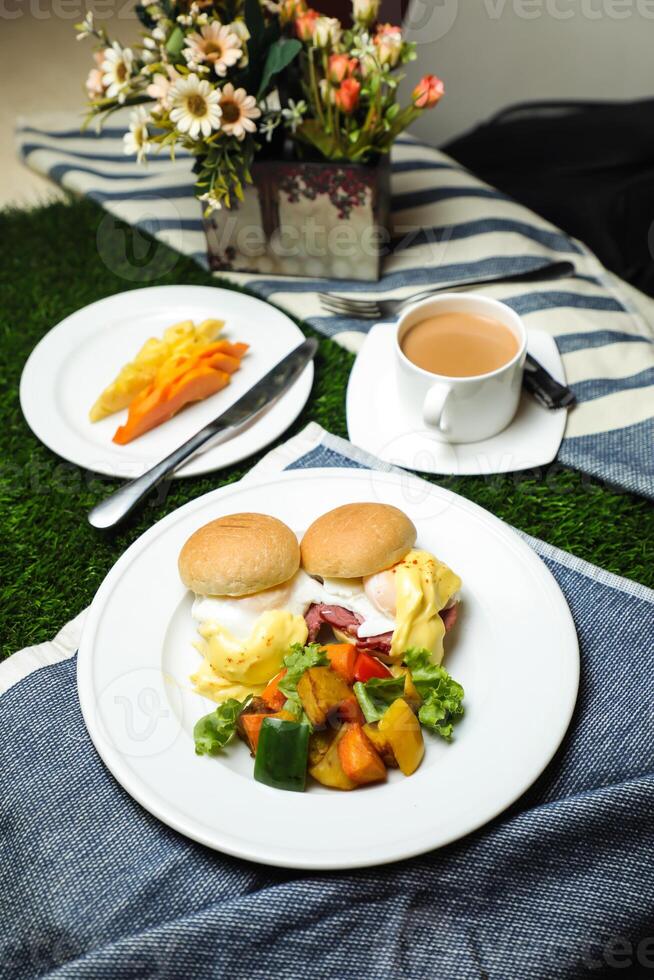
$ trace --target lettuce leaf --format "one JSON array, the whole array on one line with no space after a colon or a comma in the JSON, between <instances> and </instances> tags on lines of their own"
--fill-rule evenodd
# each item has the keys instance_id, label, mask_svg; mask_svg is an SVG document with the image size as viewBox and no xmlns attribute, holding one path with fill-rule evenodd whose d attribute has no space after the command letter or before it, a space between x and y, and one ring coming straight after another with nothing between
<instances>
[{"instance_id":1,"label":"lettuce leaf","mask_svg":"<svg viewBox=\"0 0 654 980\"><path fill-rule=\"evenodd\" d=\"M225 747L235 734L237 721L240 714L251 698L249 697L242 702L236 699L229 699L217 706L215 710L199 719L194 726L195 753L199 755L216 755Z\"/></svg>"},{"instance_id":2,"label":"lettuce leaf","mask_svg":"<svg viewBox=\"0 0 654 980\"><path fill-rule=\"evenodd\" d=\"M353 685L353 689L365 718L369 722L378 722L393 702L403 696L405 680L404 676L398 677L372 678L366 682L357 682Z\"/></svg>"},{"instance_id":3,"label":"lettuce leaf","mask_svg":"<svg viewBox=\"0 0 654 980\"><path fill-rule=\"evenodd\" d=\"M298 643L292 646L290 651L283 660L283 666L287 672L278 684L278 689L290 700L294 700L299 704L299 697L297 693L297 684L303 674L310 668L316 666L328 666L330 662L323 647L319 644L313 643L304 647Z\"/></svg>"},{"instance_id":4,"label":"lettuce leaf","mask_svg":"<svg viewBox=\"0 0 654 980\"><path fill-rule=\"evenodd\" d=\"M419 720L424 727L448 741L453 737L453 725L464 713L463 701L464 693L463 687L455 681L443 667L432 663L429 651L422 649L410 648L403 654L403 661L410 671L414 683L423 700L418 712Z\"/></svg>"}]
</instances>

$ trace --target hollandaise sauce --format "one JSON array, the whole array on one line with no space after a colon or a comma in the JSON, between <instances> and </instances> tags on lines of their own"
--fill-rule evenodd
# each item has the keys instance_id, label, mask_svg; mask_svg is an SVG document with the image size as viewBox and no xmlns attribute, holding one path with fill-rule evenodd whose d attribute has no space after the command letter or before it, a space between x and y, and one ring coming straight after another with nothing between
<instances>
[{"instance_id":1,"label":"hollandaise sauce","mask_svg":"<svg viewBox=\"0 0 654 980\"><path fill-rule=\"evenodd\" d=\"M303 616L280 610L269 610L262 613L256 620L248 637L244 640L238 639L228 630L215 621L204 622L198 628L201 639L196 646L205 659L192 680L198 692L219 702L231 697L243 698L248 694L258 694L273 675L281 669L282 661L291 646L296 643L304 644L309 633Z\"/></svg>"},{"instance_id":2,"label":"hollandaise sauce","mask_svg":"<svg viewBox=\"0 0 654 980\"><path fill-rule=\"evenodd\" d=\"M404 651L411 647L422 648L432 652L433 663L440 663L443 658L443 642L445 627L440 612L460 589L462 581L451 569L428 552L415 549L409 552L404 559L393 568L396 580L396 623L391 646L391 656L399 662Z\"/></svg>"}]
</instances>

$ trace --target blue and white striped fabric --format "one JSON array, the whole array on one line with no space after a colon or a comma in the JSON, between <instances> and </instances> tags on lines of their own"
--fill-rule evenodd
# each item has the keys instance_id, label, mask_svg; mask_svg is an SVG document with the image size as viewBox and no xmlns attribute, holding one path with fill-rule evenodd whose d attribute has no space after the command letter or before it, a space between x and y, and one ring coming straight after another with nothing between
<instances>
[{"instance_id":1,"label":"blue and white striped fabric","mask_svg":"<svg viewBox=\"0 0 654 980\"><path fill-rule=\"evenodd\" d=\"M101 763L83 725L75 684L76 622L54 643L15 654L0 670L0 827L4 868L0 884L0 976L9 980L102 980L204 980L208 978L316 980L421 978L566 980L605 975L610 968L631 966L642 977L654 966L654 864L651 859L654 822L654 592L603 571L536 540L527 539L556 578L570 606L580 639L582 670L578 706L561 749L540 779L519 801L487 827L446 848L400 864L348 873L297 873L253 865L204 849L157 822L124 792ZM313 424L255 466L256 476L319 466L389 468ZM510 739L510 692L507 688L507 735Z\"/></svg>"},{"instance_id":2,"label":"blue and white striped fabric","mask_svg":"<svg viewBox=\"0 0 654 980\"><path fill-rule=\"evenodd\" d=\"M578 397L578 406L571 412L558 458L562 463L648 497L654 494L654 302L609 274L585 247L498 191L488 187L441 152L406 137L395 146L392 157L394 252L385 262L383 278L377 284L239 274L220 275L287 310L350 349L358 350L370 322L323 315L315 291L327 289L364 297L403 297L428 284L445 284L492 273L515 272L536 268L554 259L568 258L576 264L576 276L549 284L485 286L483 291L510 304L531 326L551 332L560 348L567 376ZM80 133L76 115L43 116L19 123L18 147L25 163L71 190L92 197L111 213L206 265L205 242L199 204L193 196L190 158L181 154L174 163L162 155L143 167L122 152L123 118L117 113L102 134Z\"/></svg>"}]
</instances>

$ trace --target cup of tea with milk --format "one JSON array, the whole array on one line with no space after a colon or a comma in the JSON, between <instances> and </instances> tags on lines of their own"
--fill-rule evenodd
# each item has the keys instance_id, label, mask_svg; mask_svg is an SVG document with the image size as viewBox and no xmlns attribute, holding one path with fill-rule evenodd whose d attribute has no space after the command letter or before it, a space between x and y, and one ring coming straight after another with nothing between
<instances>
[{"instance_id":1,"label":"cup of tea with milk","mask_svg":"<svg viewBox=\"0 0 654 980\"><path fill-rule=\"evenodd\" d=\"M526 332L520 317L509 307L498 301L474 294L439 294L409 308L399 320L395 337L395 351L401 397L416 413L437 440L454 443L466 443L484 440L500 432L513 420L520 399L526 351Z\"/></svg>"}]
</instances>

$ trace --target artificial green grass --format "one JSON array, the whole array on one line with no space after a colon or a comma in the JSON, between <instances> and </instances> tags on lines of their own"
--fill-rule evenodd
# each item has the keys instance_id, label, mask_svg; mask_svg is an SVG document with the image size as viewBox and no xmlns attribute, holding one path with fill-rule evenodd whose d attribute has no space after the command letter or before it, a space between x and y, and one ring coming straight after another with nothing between
<instances>
[{"instance_id":1,"label":"artificial green grass","mask_svg":"<svg viewBox=\"0 0 654 980\"><path fill-rule=\"evenodd\" d=\"M0 615L1 657L29 644L45 641L91 601L105 574L127 546L156 520L205 491L238 480L259 457L224 471L169 484L115 533L96 532L86 522L86 512L118 484L62 461L38 442L23 420L17 395L22 367L33 346L53 325L75 310L104 296L145 285L182 283L217 284L194 263L114 222L89 200L69 204L59 203L31 212L6 212L0 216L0 280L3 284L0 323L2 366L0 393L0 579L3 588ZM651 503L555 465L543 471L486 477L432 478L436 482L467 497L519 528L619 574L654 587L654 515ZM336 435L346 436L344 393L353 357L331 341L322 337L316 365L316 381L308 404L285 439L314 419Z\"/></svg>"}]
</instances>

